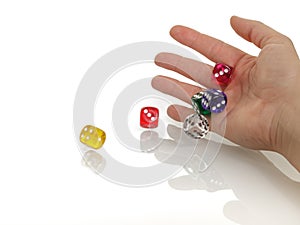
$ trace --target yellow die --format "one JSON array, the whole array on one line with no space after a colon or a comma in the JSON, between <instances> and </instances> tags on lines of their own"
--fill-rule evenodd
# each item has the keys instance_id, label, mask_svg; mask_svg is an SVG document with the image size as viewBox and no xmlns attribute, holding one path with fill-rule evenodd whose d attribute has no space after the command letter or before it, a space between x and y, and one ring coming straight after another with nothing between
<instances>
[{"instance_id":1,"label":"yellow die","mask_svg":"<svg viewBox=\"0 0 300 225\"><path fill-rule=\"evenodd\" d=\"M95 149L99 149L104 144L106 137L106 135L104 131L96 127L91 125L86 125L82 130L80 134L80 141L90 147Z\"/></svg>"}]
</instances>

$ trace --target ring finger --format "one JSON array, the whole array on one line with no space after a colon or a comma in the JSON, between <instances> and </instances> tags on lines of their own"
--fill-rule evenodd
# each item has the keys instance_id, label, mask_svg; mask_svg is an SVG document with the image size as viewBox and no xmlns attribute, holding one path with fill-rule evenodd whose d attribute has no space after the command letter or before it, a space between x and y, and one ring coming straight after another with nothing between
<instances>
[{"instance_id":1,"label":"ring finger","mask_svg":"<svg viewBox=\"0 0 300 225\"><path fill-rule=\"evenodd\" d=\"M191 98L194 94L199 92L203 90L201 87L196 86L182 82L172 78L164 76L157 76L152 79L152 84L153 88L154 88L161 92L175 97L185 102L190 104L191 102Z\"/></svg>"}]
</instances>

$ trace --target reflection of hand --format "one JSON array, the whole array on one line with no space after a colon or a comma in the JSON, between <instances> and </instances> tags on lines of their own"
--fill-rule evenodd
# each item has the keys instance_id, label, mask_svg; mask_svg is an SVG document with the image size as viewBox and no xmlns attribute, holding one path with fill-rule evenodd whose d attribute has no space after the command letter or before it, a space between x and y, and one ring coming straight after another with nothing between
<instances>
[{"instance_id":1,"label":"reflection of hand","mask_svg":"<svg viewBox=\"0 0 300 225\"><path fill-rule=\"evenodd\" d=\"M169 181L170 186L174 187L181 190L199 189L209 191L215 191L223 189L227 189L227 185L223 181L223 179L219 172L215 170L213 165L209 166L215 158L222 144L222 138L220 139L216 136L210 136L211 140L205 138L198 141L192 139L183 133L183 129L172 125L168 125L167 130L171 140L164 139L160 145L155 150L155 157L160 161L166 163L178 165L182 165L182 158L187 158L186 154L191 152L186 149L191 148L194 150L192 155L184 166L185 171L189 172L189 175L178 177ZM178 150L174 151L175 147ZM213 137L215 141L212 140Z\"/></svg>"},{"instance_id":2,"label":"reflection of hand","mask_svg":"<svg viewBox=\"0 0 300 225\"><path fill-rule=\"evenodd\" d=\"M179 190L196 190L216 191L226 189L231 189L238 199L225 204L224 209L224 213L226 217L240 224L255 224L259 225L272 224L298 224L300 217L299 211L300 207L300 184L291 180L283 174L271 163L267 159L263 154L257 151L253 151L239 147L222 144L218 156L210 167L206 171L199 173L197 170L198 165L202 160L198 153L202 149L196 148L195 155L185 167L189 175L180 176L169 180L169 185L173 188ZM168 128L169 135L176 140L181 131L170 125ZM166 148L162 149L158 149L155 153L158 159L161 158L160 154L166 155ZM200 146L204 146L208 143L206 139L202 139L198 141ZM176 159L171 162L175 163ZM173 156L174 160L177 157Z\"/></svg>"},{"instance_id":3,"label":"reflection of hand","mask_svg":"<svg viewBox=\"0 0 300 225\"><path fill-rule=\"evenodd\" d=\"M221 62L233 67L232 81L225 89L228 99L226 119L226 128L225 137L243 146L255 149L267 149L277 151L286 156L289 161L300 170L300 152L296 151L300 144L300 116L300 102L296 99L300 94L300 63L296 52L291 41L285 36L259 22L235 17L231 17L231 26L240 36L256 45L261 51L258 57L252 56L230 45L186 27L176 26L171 29L171 36L179 42L196 50L214 62ZM156 57L156 63L160 66L173 70L209 88L217 87L211 79L212 67L203 63L168 53L162 53ZM156 89L179 98L190 103L190 97L201 90L199 87L180 82L170 78L159 76L153 79L153 85ZM168 110L168 114L176 120L180 120L192 111L182 106L171 106ZM212 128L219 133L224 126L221 116L214 121L219 125Z\"/></svg>"},{"instance_id":4,"label":"reflection of hand","mask_svg":"<svg viewBox=\"0 0 300 225\"><path fill-rule=\"evenodd\" d=\"M167 130L168 134L171 139L163 139L159 145L155 149L154 153L156 158L161 162L169 164L184 165L193 163L193 170L199 171L205 171L210 165L218 154L221 143L223 139L221 136L217 136L211 133L211 134L201 141L195 140L197 139L192 139L183 132L183 129L172 125L168 125ZM208 142L207 138L213 139L219 142L209 141ZM154 143L156 142L154 138Z\"/></svg>"}]
</instances>

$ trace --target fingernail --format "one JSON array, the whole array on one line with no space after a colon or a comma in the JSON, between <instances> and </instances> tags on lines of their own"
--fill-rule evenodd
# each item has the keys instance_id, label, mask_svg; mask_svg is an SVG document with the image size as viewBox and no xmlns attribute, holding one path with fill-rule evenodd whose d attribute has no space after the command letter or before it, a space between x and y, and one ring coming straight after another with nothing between
<instances>
[{"instance_id":1,"label":"fingernail","mask_svg":"<svg viewBox=\"0 0 300 225\"><path fill-rule=\"evenodd\" d=\"M171 36L178 36L181 32L181 26L179 25L175 25L177 26L172 27L170 31Z\"/></svg>"}]
</instances>

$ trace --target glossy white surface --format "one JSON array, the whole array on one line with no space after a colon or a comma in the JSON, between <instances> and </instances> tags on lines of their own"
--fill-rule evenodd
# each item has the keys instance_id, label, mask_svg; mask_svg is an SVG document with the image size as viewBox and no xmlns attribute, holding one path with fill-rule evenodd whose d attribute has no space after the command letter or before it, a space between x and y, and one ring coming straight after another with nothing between
<instances>
[{"instance_id":1,"label":"glossy white surface","mask_svg":"<svg viewBox=\"0 0 300 225\"><path fill-rule=\"evenodd\" d=\"M257 224L261 225L270 223L275 224L297 224L300 218L299 212L300 206L300 175L285 159L275 153L267 152L264 153L243 148L226 141L221 145L219 154L210 167L203 172L199 172L199 168L209 153L203 155L203 151L208 143L212 146L214 141L205 139L201 139L198 143L195 153L189 163L185 166L183 171L168 181L169 188L179 191L174 193L170 192L165 196L174 199L169 200L171 204L175 203L176 207L180 209L184 208L191 210L199 208L198 215L191 215L197 221L204 219L202 214L200 208L210 207L218 204L212 200L204 198L202 200L197 198L203 194L208 196L212 194L216 196L221 195L218 200L222 205L222 208L213 212L217 215L223 212L224 217L239 224ZM169 125L168 132L172 139L164 140L154 152L156 159L169 164L180 164L184 153L186 153L184 149L178 151L174 154L174 147L179 136L182 131L177 127ZM101 156L101 152L89 151L88 156L83 161L85 165L90 165L96 172L101 174L106 164ZM185 201L181 199L177 200L177 195L181 195L180 191L184 193L189 204L185 205ZM216 218L205 219L205 222L214 224ZM180 141L186 143L191 140L188 136ZM191 191L196 199L191 199L187 191ZM152 210L160 209L160 204ZM208 151L213 151L215 149L208 149ZM157 142L154 137L153 142ZM227 220L222 221L221 225ZM235 197L231 197L232 193ZM185 213L181 216L185 217Z\"/></svg>"},{"instance_id":2,"label":"glossy white surface","mask_svg":"<svg viewBox=\"0 0 300 225\"><path fill-rule=\"evenodd\" d=\"M207 225L254 224L299 224L300 218L300 176L287 162L277 155L266 153L278 167L273 165L262 153L231 146L223 145L220 153L210 168L204 173L191 173L194 164L188 165L188 171L183 170L172 179L156 186L144 188L130 188L116 185L106 181L84 166L73 134L72 115L73 103L77 87L84 73L102 55L119 46L137 41L154 40L170 42L174 43L168 35L169 28L176 23L189 26L222 39L253 54L257 54L257 49L237 36L229 27L229 17L234 14L262 21L289 36L294 42L295 47L300 51L300 33L298 29L299 13L294 0L272 2L256 0L249 2L231 0L227 1L153 1L149 2L133 0L125 1L26 1L0 1L0 100L1 104L0 131L0 225L87 224L125 225L146 224L203 224ZM96 163L101 162L101 158L96 156ZM202 61L209 62L202 57ZM159 152L155 155L160 158Z\"/></svg>"}]
</instances>

